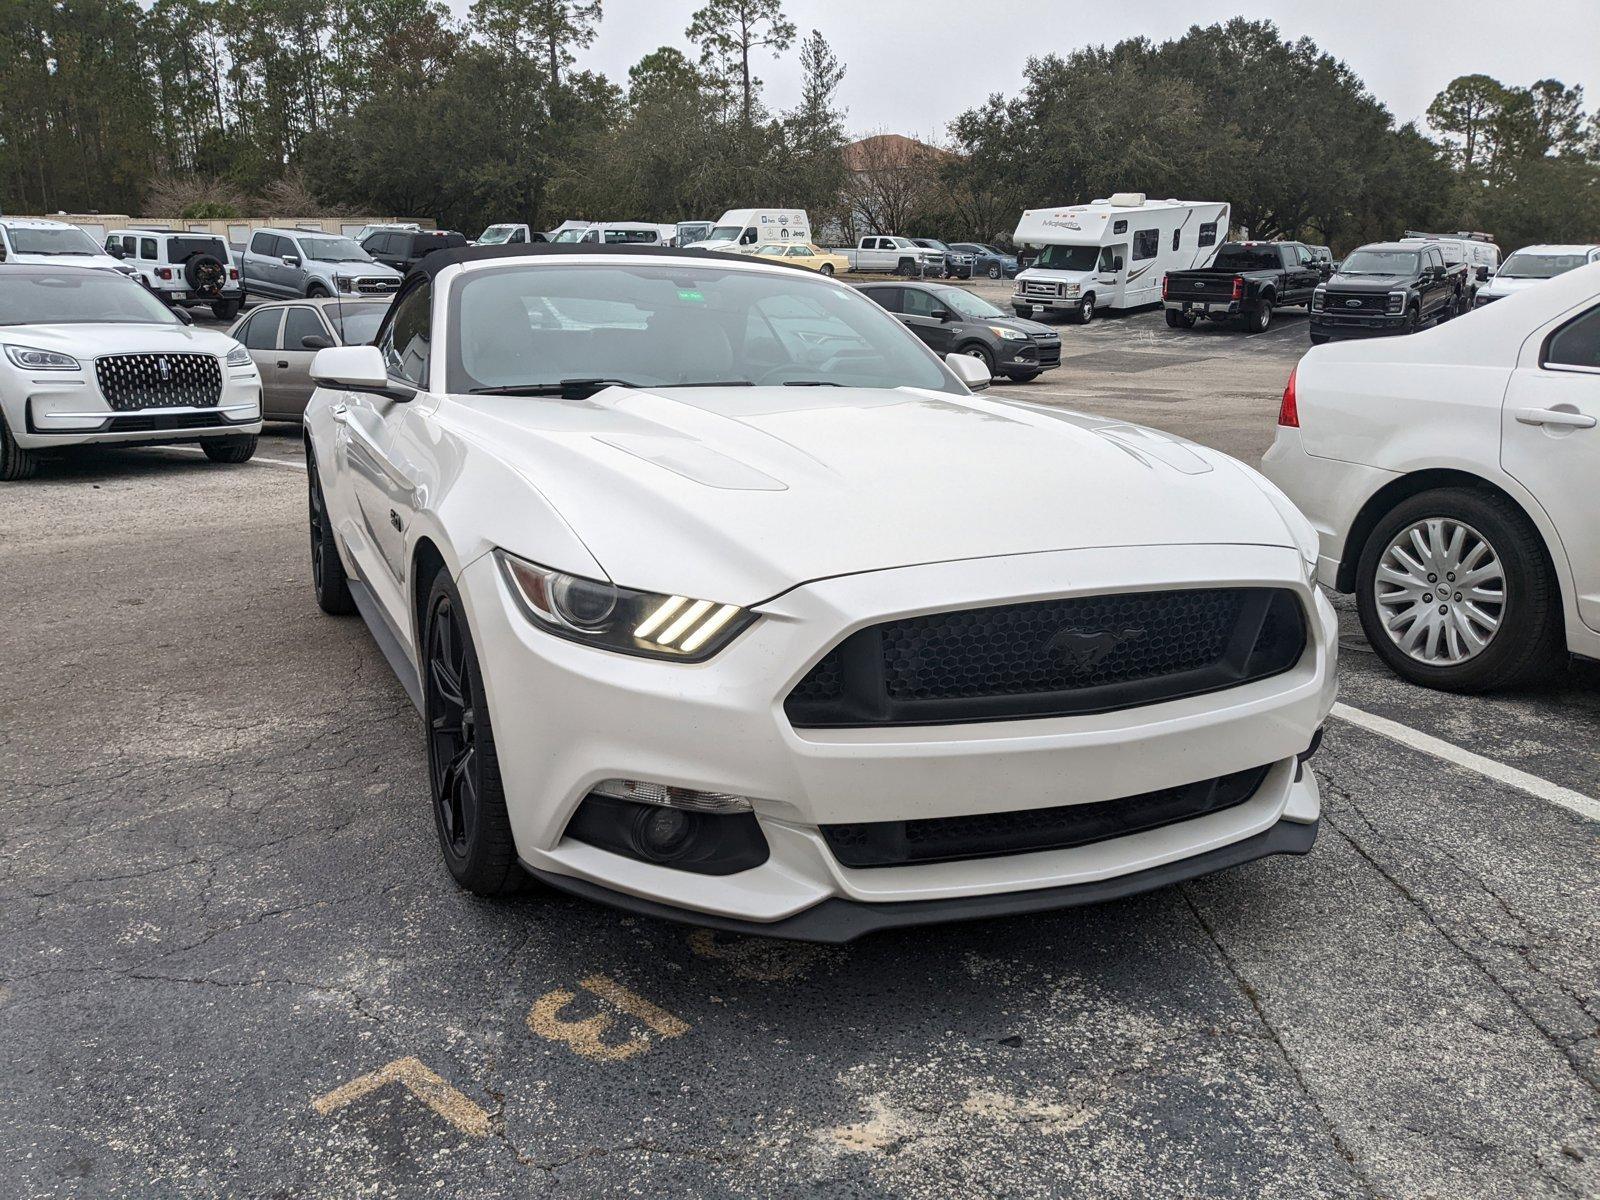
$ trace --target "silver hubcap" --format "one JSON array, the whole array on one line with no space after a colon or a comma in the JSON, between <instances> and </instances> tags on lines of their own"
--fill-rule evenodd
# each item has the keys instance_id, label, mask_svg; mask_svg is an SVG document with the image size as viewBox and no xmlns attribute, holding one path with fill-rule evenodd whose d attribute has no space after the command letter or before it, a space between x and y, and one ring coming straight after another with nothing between
<instances>
[{"instance_id":1,"label":"silver hubcap","mask_svg":"<svg viewBox=\"0 0 1600 1200\"><path fill-rule=\"evenodd\" d=\"M1495 636L1504 618L1506 599L1505 572L1493 547L1477 530L1453 519L1435 517L1419 521L1396 534L1379 561L1374 582L1376 610L1390 639L1412 659L1434 666L1453 666L1468 661L1484 651Z\"/></svg>"}]
</instances>

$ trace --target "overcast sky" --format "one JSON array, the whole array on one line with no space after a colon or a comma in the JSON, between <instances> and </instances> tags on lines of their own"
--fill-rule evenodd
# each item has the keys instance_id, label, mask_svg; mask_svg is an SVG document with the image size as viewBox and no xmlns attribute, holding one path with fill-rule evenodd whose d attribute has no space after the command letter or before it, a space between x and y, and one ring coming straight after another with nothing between
<instances>
[{"instance_id":1,"label":"overcast sky","mask_svg":"<svg viewBox=\"0 0 1600 1200\"><path fill-rule=\"evenodd\" d=\"M1434 94L1457 75L1478 72L1523 85L1548 76L1584 85L1590 112L1600 100L1600 0L1285 0L1220 7L1168 0L1126 0L1093 4L1064 0L788 0L783 7L803 34L818 27L849 70L840 91L852 132L883 130L940 138L951 118L995 92L1015 93L1027 56L1144 35L1158 41L1180 36L1189 26L1235 15L1273 19L1287 37L1309 36L1324 50L1347 62L1400 121L1420 118ZM705 0L606 0L599 40L579 61L625 84L627 68L655 47L668 43L688 50L682 35L691 14ZM799 78L792 50L781 62L766 58L757 67L772 107L788 107L798 98ZM463 13L470 0L450 0Z\"/></svg>"}]
</instances>

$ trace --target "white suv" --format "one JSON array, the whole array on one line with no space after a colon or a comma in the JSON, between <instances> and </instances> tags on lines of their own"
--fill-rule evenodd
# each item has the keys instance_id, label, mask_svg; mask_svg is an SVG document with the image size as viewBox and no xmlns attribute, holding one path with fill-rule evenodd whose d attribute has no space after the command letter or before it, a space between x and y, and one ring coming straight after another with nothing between
<instances>
[{"instance_id":1,"label":"white suv","mask_svg":"<svg viewBox=\"0 0 1600 1200\"><path fill-rule=\"evenodd\" d=\"M1276 438L1262 469L1309 516L1320 537L1319 579L1326 586L1354 593L1364 630L1375 652L1401 676L1421 685L1474 692L1532 679L1566 653L1600 659L1600 521L1596 521L1595 480L1600 474L1600 263L1531 287L1463 320L1403 338L1317 347L1301 360L1286 389Z\"/></svg>"},{"instance_id":2,"label":"white suv","mask_svg":"<svg viewBox=\"0 0 1600 1200\"><path fill-rule=\"evenodd\" d=\"M241 463L253 456L261 426L261 378L247 350L222 332L192 328L188 313L169 308L134 280L103 270L25 264L0 268L0 481L23 480L35 472L42 452L88 444L197 442L214 462Z\"/></svg>"},{"instance_id":3,"label":"white suv","mask_svg":"<svg viewBox=\"0 0 1600 1200\"><path fill-rule=\"evenodd\" d=\"M135 269L143 282L170 304L209 307L217 319L227 321L237 317L243 302L243 289L239 268L224 238L209 233L130 229L113 231L106 240L107 251Z\"/></svg>"},{"instance_id":4,"label":"white suv","mask_svg":"<svg viewBox=\"0 0 1600 1200\"><path fill-rule=\"evenodd\" d=\"M12 265L67 265L105 270L132 276L134 270L103 250L82 228L65 222L27 218L0 218L0 262Z\"/></svg>"}]
</instances>

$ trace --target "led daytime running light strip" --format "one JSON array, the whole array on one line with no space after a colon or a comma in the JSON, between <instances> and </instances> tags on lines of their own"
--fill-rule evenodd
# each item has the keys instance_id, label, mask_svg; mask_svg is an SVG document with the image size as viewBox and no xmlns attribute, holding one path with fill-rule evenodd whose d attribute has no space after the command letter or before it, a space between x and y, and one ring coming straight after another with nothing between
<instances>
[{"instance_id":1,"label":"led daytime running light strip","mask_svg":"<svg viewBox=\"0 0 1600 1200\"><path fill-rule=\"evenodd\" d=\"M685 653L693 653L741 611L736 605L716 605L713 601L698 600L691 602L684 596L671 596L664 600L634 631L634 636L662 647L671 647L682 638L678 648Z\"/></svg>"}]
</instances>

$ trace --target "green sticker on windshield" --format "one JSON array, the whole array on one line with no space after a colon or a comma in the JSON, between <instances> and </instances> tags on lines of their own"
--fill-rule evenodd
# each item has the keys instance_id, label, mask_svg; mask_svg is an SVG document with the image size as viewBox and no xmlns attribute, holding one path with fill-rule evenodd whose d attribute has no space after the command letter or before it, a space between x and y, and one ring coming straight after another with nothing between
<instances>
[{"instance_id":1,"label":"green sticker on windshield","mask_svg":"<svg viewBox=\"0 0 1600 1200\"><path fill-rule=\"evenodd\" d=\"M679 299L691 302L704 302L704 296L702 292L698 290L688 289L679 289L677 293Z\"/></svg>"}]
</instances>

